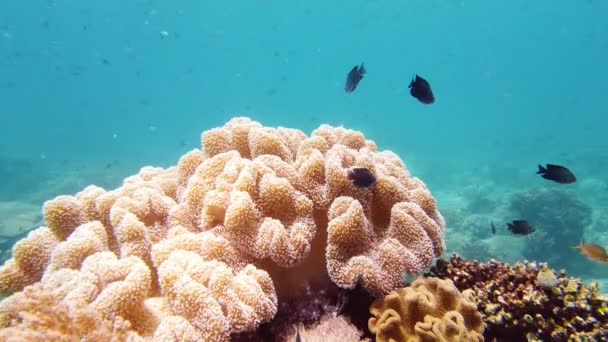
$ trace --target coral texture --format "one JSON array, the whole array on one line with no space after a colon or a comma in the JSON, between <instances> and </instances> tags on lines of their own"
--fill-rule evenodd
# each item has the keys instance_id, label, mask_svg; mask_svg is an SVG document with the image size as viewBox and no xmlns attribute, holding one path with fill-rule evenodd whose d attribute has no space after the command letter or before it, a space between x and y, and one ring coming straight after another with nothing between
<instances>
[{"instance_id":1,"label":"coral texture","mask_svg":"<svg viewBox=\"0 0 608 342\"><path fill-rule=\"evenodd\" d=\"M83 308L79 310L73 310L50 291L38 285L34 285L26 288L20 295L3 304L0 313L3 325L8 325L8 327L0 330L0 341L106 341L110 335L116 340L125 341L137 341L141 340L137 335L131 332L131 325L118 316L111 322L105 321L90 308Z\"/></svg>"},{"instance_id":2,"label":"coral texture","mask_svg":"<svg viewBox=\"0 0 608 342\"><path fill-rule=\"evenodd\" d=\"M301 341L314 342L350 342L369 341L369 339L362 339L362 333L345 317L341 315L336 316L326 316L321 319L319 323L311 327L297 327L295 334L286 340L294 342L298 333Z\"/></svg>"},{"instance_id":3,"label":"coral texture","mask_svg":"<svg viewBox=\"0 0 608 342\"><path fill-rule=\"evenodd\" d=\"M419 278L408 287L398 289L383 297L379 298L371 304L370 311L373 316L369 320L369 330L376 335L376 341L472 341L484 341L482 334L484 326L475 302L470 298L472 293L468 291L460 292L450 280L444 280L436 278Z\"/></svg>"},{"instance_id":4,"label":"coral texture","mask_svg":"<svg viewBox=\"0 0 608 342\"><path fill-rule=\"evenodd\" d=\"M176 166L168 168L145 167L137 174L125 179L121 187L108 191L96 186L89 186L73 196L60 196L45 203L43 212L47 226L36 229L14 247L13 257L0 268L0 292L15 293L0 304L0 327L45 329L43 324L12 325L13 318L31 311L27 304L39 301L61 308L69 318L90 309L101 317L100 329L120 319L127 332L144 338L183 340L225 340L231 334L250 330L271 319L277 311L278 299L306 283L334 283L343 288L352 288L359 284L375 293L385 293L399 286L404 272L419 273L444 251L443 232L445 224L433 198L423 182L411 176L398 156L390 152L378 152L374 143L358 132L339 127L321 126L309 136L295 129L265 127L247 118L234 118L223 127L202 132L202 149L195 149L182 156ZM348 180L347 170L354 166L369 168L378 179L372 188L358 188ZM27 286L35 286L49 293L49 298L32 297Z\"/></svg>"},{"instance_id":5,"label":"coral texture","mask_svg":"<svg viewBox=\"0 0 608 342\"><path fill-rule=\"evenodd\" d=\"M495 338L501 341L599 341L608 339L608 304L599 296L597 284L587 286L577 279L567 277L563 271L556 275L550 276L547 265L527 262L516 264L512 266L494 261L483 263L471 262L454 254L449 261L440 259L430 273L435 276L451 279L459 289L472 289L475 300L486 324L484 335L489 341Z\"/></svg>"}]
</instances>

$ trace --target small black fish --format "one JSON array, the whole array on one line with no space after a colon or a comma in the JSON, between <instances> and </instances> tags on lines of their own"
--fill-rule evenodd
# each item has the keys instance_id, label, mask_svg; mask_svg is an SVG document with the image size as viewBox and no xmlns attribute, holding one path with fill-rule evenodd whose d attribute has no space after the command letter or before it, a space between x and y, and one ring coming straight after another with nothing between
<instances>
[{"instance_id":1,"label":"small black fish","mask_svg":"<svg viewBox=\"0 0 608 342\"><path fill-rule=\"evenodd\" d=\"M567 168L563 166L551 164L547 164L546 168L538 164L538 169L537 174L541 174L543 178L554 181L561 184L574 183L576 180L576 178L572 172Z\"/></svg>"},{"instance_id":2,"label":"small black fish","mask_svg":"<svg viewBox=\"0 0 608 342\"><path fill-rule=\"evenodd\" d=\"M433 104L435 99L429 83L424 79L418 75L415 75L415 78L411 82L408 87L410 90L410 94L421 102L425 104Z\"/></svg>"},{"instance_id":3,"label":"small black fish","mask_svg":"<svg viewBox=\"0 0 608 342\"><path fill-rule=\"evenodd\" d=\"M496 234L496 228L492 222L491 224L491 230L492 234Z\"/></svg>"},{"instance_id":4,"label":"small black fish","mask_svg":"<svg viewBox=\"0 0 608 342\"><path fill-rule=\"evenodd\" d=\"M522 220L515 220L507 224L508 228L513 234L520 235L527 235L533 233L536 229L527 222L528 221Z\"/></svg>"},{"instance_id":5,"label":"small black fish","mask_svg":"<svg viewBox=\"0 0 608 342\"><path fill-rule=\"evenodd\" d=\"M347 176L349 180L351 180L354 185L360 187L368 188L374 185L376 181L376 177L369 169L365 168L352 168L347 171Z\"/></svg>"},{"instance_id":6,"label":"small black fish","mask_svg":"<svg viewBox=\"0 0 608 342\"><path fill-rule=\"evenodd\" d=\"M366 72L363 63L359 66L356 66L352 68L348 74L346 81L345 88L344 88L347 93L350 93L354 91Z\"/></svg>"}]
</instances>

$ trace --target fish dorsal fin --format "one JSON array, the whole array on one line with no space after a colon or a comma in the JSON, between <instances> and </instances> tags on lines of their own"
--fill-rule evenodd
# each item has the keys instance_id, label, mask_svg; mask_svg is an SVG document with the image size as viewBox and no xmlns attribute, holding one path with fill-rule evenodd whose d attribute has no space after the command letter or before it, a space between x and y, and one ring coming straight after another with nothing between
<instances>
[{"instance_id":1,"label":"fish dorsal fin","mask_svg":"<svg viewBox=\"0 0 608 342\"><path fill-rule=\"evenodd\" d=\"M408 88L412 88L414 85L416 81L416 76L418 75L414 75L412 78L412 79L408 87Z\"/></svg>"},{"instance_id":2,"label":"fish dorsal fin","mask_svg":"<svg viewBox=\"0 0 608 342\"><path fill-rule=\"evenodd\" d=\"M537 174L542 174L548 171L547 170L547 169L541 165L539 163L538 165L538 169Z\"/></svg>"}]
</instances>

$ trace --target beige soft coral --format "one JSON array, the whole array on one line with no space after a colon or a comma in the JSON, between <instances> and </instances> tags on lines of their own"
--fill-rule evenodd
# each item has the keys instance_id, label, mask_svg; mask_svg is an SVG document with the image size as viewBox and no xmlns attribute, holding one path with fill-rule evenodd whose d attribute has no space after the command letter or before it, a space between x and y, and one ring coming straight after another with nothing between
<instances>
[{"instance_id":1,"label":"beige soft coral","mask_svg":"<svg viewBox=\"0 0 608 342\"><path fill-rule=\"evenodd\" d=\"M179 169L192 174L181 191L183 198L173 216L174 220L192 230L212 230L232 241L241 254L263 261L263 265L276 280L280 279L279 290L289 289L296 283L325 275L342 287L353 287L360 279L364 286L376 293L386 293L399 285L404 272L418 273L444 252L443 233L445 223L424 183L410 175L402 161L391 151L378 152L375 144L360 133L340 127L322 126L306 138L303 134L282 128L270 129L242 117L228 122L224 127L205 132L202 137L205 159L194 169L192 162L196 154L192 152ZM347 179L347 169L358 166L370 169L379 180L372 189L357 188ZM314 260L307 260L310 255L315 255ZM328 272L318 272L325 267Z\"/></svg>"},{"instance_id":2,"label":"beige soft coral","mask_svg":"<svg viewBox=\"0 0 608 342\"><path fill-rule=\"evenodd\" d=\"M224 338L231 333L254 328L275 314L277 297L288 295L306 282L333 282L347 289L359 283L376 293L385 293L399 286L404 272L418 273L428 266L433 258L442 254L444 221L432 196L422 181L411 176L398 156L388 151L379 152L374 142L365 139L362 133L339 127L321 126L308 137L302 131L286 128L268 128L247 118L235 118L222 127L204 132L201 137L202 147L186 153L173 168L143 167L137 175L126 178L121 187L108 191L92 185L74 196L61 196L45 203L44 213L48 228L42 227L14 247L14 256L0 270L0 290L7 292L22 291L27 285L55 284L62 292L53 294L71 308L93 307L107 321L120 316L139 335L149 338L173 337L188 340ZM348 180L347 172L350 167L367 167L377 176L377 183L370 189L356 187ZM94 276L90 259L116 268L117 276ZM137 275L139 287L129 287L129 279ZM123 267L134 267L132 276ZM19 292L13 301L30 292ZM216 323L207 325L200 323L207 319ZM220 288L233 289L223 293Z\"/></svg>"},{"instance_id":3,"label":"beige soft coral","mask_svg":"<svg viewBox=\"0 0 608 342\"><path fill-rule=\"evenodd\" d=\"M374 301L370 308L372 316L369 320L369 330L376 335L376 341L406 341L410 342L425 341L458 341L463 342L484 341L482 334L484 327L480 314L470 291L461 292L456 288L451 280L444 280L437 278L419 278L408 287L398 289Z\"/></svg>"}]
</instances>

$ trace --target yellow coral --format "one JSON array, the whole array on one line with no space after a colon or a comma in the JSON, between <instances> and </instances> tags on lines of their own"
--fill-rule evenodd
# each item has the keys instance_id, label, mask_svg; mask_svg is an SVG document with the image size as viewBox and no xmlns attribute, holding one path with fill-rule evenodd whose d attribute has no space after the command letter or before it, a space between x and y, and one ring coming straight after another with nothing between
<instances>
[{"instance_id":1,"label":"yellow coral","mask_svg":"<svg viewBox=\"0 0 608 342\"><path fill-rule=\"evenodd\" d=\"M54 233L59 240L64 240L81 224L86 223L86 214L77 197L71 196L60 196L52 200L45 202L43 208L44 217L49 229Z\"/></svg>"},{"instance_id":2,"label":"yellow coral","mask_svg":"<svg viewBox=\"0 0 608 342\"><path fill-rule=\"evenodd\" d=\"M243 118L231 120L224 127L203 133L203 149L208 158L199 164L182 193L184 197L173 214L173 220L193 231L214 229L233 243L242 255L275 262L263 265L277 281L280 291L312 277L323 278L319 269L325 261L303 263L310 254L325 253L328 276L341 287L353 287L361 278L364 286L376 293L385 293L399 286L403 272L418 273L444 252L443 231L445 223L424 183L410 176L405 166L393 152L377 152L374 143L365 139L360 132L324 125L313 132L310 138L292 130L263 128L259 124ZM354 187L347 177L347 169L354 166L367 167L377 175L378 183L371 190ZM314 243L314 239L326 239L326 243ZM294 272L285 272L284 267L292 267Z\"/></svg>"},{"instance_id":3,"label":"yellow coral","mask_svg":"<svg viewBox=\"0 0 608 342\"><path fill-rule=\"evenodd\" d=\"M167 168L144 167L136 174L125 179L121 187L110 191L91 185L74 196L60 196L44 204L44 215L48 228L39 228L14 247L13 258L0 268L0 292L23 291L28 285L41 286L50 291L60 303L70 310L94 309L107 324L117 317L136 335L148 339L198 340L227 338L229 334L251 329L272 318L277 309L277 297L286 296L307 282L333 282L348 289L358 283L378 294L386 293L399 286L404 272L418 273L429 265L432 259L442 254L444 221L433 198L423 182L411 176L398 156L388 151L378 152L375 144L356 131L323 125L307 137L302 131L286 128L268 128L247 118L235 118L222 127L203 132L201 138L202 146L183 155L176 166ZM355 187L346 175L350 167L366 167L376 175L377 183L371 189ZM8 302L28 301L29 291L15 293Z\"/></svg>"},{"instance_id":4,"label":"yellow coral","mask_svg":"<svg viewBox=\"0 0 608 342\"><path fill-rule=\"evenodd\" d=\"M0 292L9 292L16 291L41 279L42 276L51 259L51 255L58 242L56 237L47 227L42 227L30 232L26 238L17 242L13 248L13 257L6 262L0 269Z\"/></svg>"},{"instance_id":5,"label":"yellow coral","mask_svg":"<svg viewBox=\"0 0 608 342\"><path fill-rule=\"evenodd\" d=\"M462 293L456 288L451 280L442 280L438 278L419 278L408 287L399 289L373 302L370 308L373 317L369 319L369 330L376 335L376 341L459 341L463 342L484 340L482 333L484 328L480 313L468 290Z\"/></svg>"},{"instance_id":6,"label":"yellow coral","mask_svg":"<svg viewBox=\"0 0 608 342\"><path fill-rule=\"evenodd\" d=\"M47 271L58 270L64 268L75 269L79 269L85 258L98 252L106 251L108 248L106 231L99 221L91 221L80 226L69 236L67 240L61 242L54 248Z\"/></svg>"},{"instance_id":7,"label":"yellow coral","mask_svg":"<svg viewBox=\"0 0 608 342\"><path fill-rule=\"evenodd\" d=\"M277 300L272 281L265 272L257 270L251 265L246 267L236 275L224 263L214 260L205 262L197 253L179 250L172 253L169 257L159 268L159 279L163 295L167 298L172 311L187 319L200 333L204 340L217 341L227 340L229 332L246 330L254 328L260 323L273 317L276 312Z\"/></svg>"},{"instance_id":8,"label":"yellow coral","mask_svg":"<svg viewBox=\"0 0 608 342\"><path fill-rule=\"evenodd\" d=\"M73 310L48 289L40 286L33 286L25 289L21 297L5 301L0 309L0 316L4 322L10 322L9 327L0 330L0 340L5 341L106 341L110 340L121 341L139 341L137 334L133 333L130 324L119 317L110 322L102 320L95 311L89 308Z\"/></svg>"}]
</instances>

